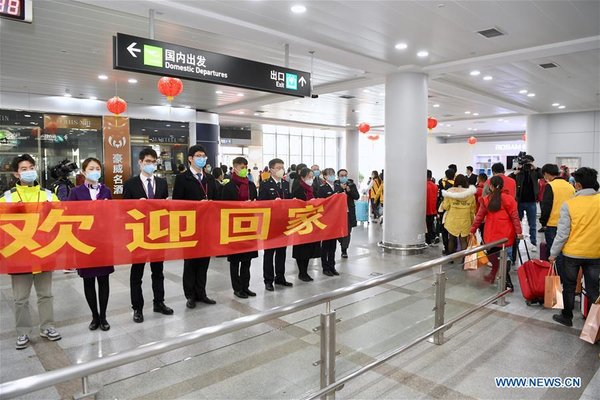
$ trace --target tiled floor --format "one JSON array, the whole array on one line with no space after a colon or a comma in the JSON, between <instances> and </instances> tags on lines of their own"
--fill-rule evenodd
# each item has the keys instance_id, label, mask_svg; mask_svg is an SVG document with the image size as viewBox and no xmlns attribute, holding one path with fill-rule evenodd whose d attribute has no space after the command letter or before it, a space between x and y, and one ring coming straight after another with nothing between
<instances>
[{"instance_id":1,"label":"tiled floor","mask_svg":"<svg viewBox=\"0 0 600 400\"><path fill-rule=\"evenodd\" d=\"M10 281L9 276L0 276L0 381L5 382L75 363L80 363L192 330L217 324L361 281L378 274L394 271L440 256L441 248L430 248L423 256L403 257L379 251L375 243L381 239L381 225L355 228L348 260L337 259L340 276L332 278L321 275L319 262L314 261L311 268L315 282L305 283L296 279L296 265L290 257L287 263L287 279L295 284L293 288L276 288L276 292L265 292L262 280L262 258L253 260L251 289L258 293L257 297L246 300L234 298L230 284L226 259L212 259L209 272L208 293L219 302L214 306L200 305L194 310L186 309L181 286L182 262L167 262L165 270L166 303L176 311L172 317L152 313L150 273L146 272L144 286L146 300L145 323L132 323L129 301L129 268L120 266L112 276L108 318L112 328L107 332L87 330L91 317L84 298L82 281L76 274L55 273L54 285L56 326L64 338L52 344L34 335L32 347L16 352ZM583 322L577 317L573 328L562 327L551 320L552 310L526 306L517 288L506 307L490 306L455 325L446 334L447 342L441 346L423 343L349 383L336 394L336 398L351 399L457 398L498 399L596 399L600 397L599 348L577 338ZM260 399L301 398L319 387L319 367L312 364L319 359L319 333L315 332L323 307L315 307L260 325L121 367L90 378L93 385L104 385L98 396L103 399ZM340 377L375 360L377 356L394 349L429 331L433 324L434 287L432 273L425 272L333 302L338 319L336 376ZM451 318L493 294L498 289L483 282L484 270L464 272L459 265L448 266L446 318ZM496 376L534 377L538 376L581 377L583 387L575 389L498 389L493 381ZM81 389L78 382L70 382L22 397L36 399L69 398Z\"/></svg>"}]
</instances>

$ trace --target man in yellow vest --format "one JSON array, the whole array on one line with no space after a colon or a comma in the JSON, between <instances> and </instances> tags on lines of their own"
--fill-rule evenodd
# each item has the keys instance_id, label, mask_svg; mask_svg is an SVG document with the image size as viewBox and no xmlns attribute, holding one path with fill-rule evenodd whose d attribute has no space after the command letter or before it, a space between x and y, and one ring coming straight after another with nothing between
<instances>
[{"instance_id":1,"label":"man in yellow vest","mask_svg":"<svg viewBox=\"0 0 600 400\"><path fill-rule=\"evenodd\" d=\"M575 190L573 186L564 179L560 177L560 172L557 164L545 164L542 168L542 173L545 179L548 183L545 188L542 200L540 204L541 211L541 215L539 220L541 225L545 228L544 233L548 251L550 250L554 242L556 236L561 207L563 203L574 196ZM562 255L557 256L557 267L559 274L562 273L563 265ZM550 254L543 254L542 256L548 257Z\"/></svg>"},{"instance_id":2,"label":"man in yellow vest","mask_svg":"<svg viewBox=\"0 0 600 400\"><path fill-rule=\"evenodd\" d=\"M29 299L32 285L35 285L40 323L40 336L52 341L60 340L61 336L53 327L54 322L52 284L52 271L43 272L39 272L16 274L11 275L15 311L16 327L18 337L16 343L16 350L25 349L29 344L29 337L33 328L29 305ZM14 158L11 164L13 174L18 181L14 188L3 193L0 198L0 202L5 203L58 201L57 196L48 190L41 188L37 181L38 177L35 160L27 153Z\"/></svg>"},{"instance_id":3,"label":"man in yellow vest","mask_svg":"<svg viewBox=\"0 0 600 400\"><path fill-rule=\"evenodd\" d=\"M600 186L597 179L598 172L591 168L584 167L579 169L572 174L575 180L575 188L577 192L574 197L566 201L561 208L556 237L552 246L549 261L553 262L562 251L564 258L564 262L562 274L564 308L560 314L553 315L554 320L566 326L572 326L572 320L577 276L580 266L583 270L588 300L588 311L591 304L599 297L600 263L600 194L598 190Z\"/></svg>"}]
</instances>

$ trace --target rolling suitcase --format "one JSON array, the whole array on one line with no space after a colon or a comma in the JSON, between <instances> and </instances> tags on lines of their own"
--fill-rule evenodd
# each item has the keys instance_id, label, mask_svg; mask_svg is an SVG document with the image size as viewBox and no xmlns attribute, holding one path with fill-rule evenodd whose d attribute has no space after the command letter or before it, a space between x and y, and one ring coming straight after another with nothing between
<instances>
[{"instance_id":1,"label":"rolling suitcase","mask_svg":"<svg viewBox=\"0 0 600 400\"><path fill-rule=\"evenodd\" d=\"M524 263L523 262L520 251L517 252L522 265L517 269L517 273L520 284L522 294L526 301L527 305L531 305L533 303L538 303L543 304L544 300L545 284L545 277L552 265L547 261L535 259L533 261L530 257L529 251L526 246L525 246L529 260Z\"/></svg>"},{"instance_id":2,"label":"rolling suitcase","mask_svg":"<svg viewBox=\"0 0 600 400\"><path fill-rule=\"evenodd\" d=\"M539 252L541 260L547 261L549 257L550 254L549 253L550 249L548 247L546 242L541 242Z\"/></svg>"},{"instance_id":3,"label":"rolling suitcase","mask_svg":"<svg viewBox=\"0 0 600 400\"><path fill-rule=\"evenodd\" d=\"M356 201L355 204L356 216L357 222L368 222L369 220L369 202L364 200L360 200L362 201Z\"/></svg>"}]
</instances>

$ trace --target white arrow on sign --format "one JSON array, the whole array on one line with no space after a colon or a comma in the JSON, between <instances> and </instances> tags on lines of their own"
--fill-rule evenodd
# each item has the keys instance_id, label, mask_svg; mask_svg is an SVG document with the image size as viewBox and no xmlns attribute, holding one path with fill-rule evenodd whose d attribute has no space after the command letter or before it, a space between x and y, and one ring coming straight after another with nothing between
<instances>
[{"instance_id":1,"label":"white arrow on sign","mask_svg":"<svg viewBox=\"0 0 600 400\"><path fill-rule=\"evenodd\" d=\"M302 87L305 86L306 82L307 83L304 77L302 75L298 82L300 83Z\"/></svg>"},{"instance_id":2,"label":"white arrow on sign","mask_svg":"<svg viewBox=\"0 0 600 400\"><path fill-rule=\"evenodd\" d=\"M134 46L138 44L136 42L132 42L127 48L127 49L131 55L135 58L137 58L137 54L136 56L135 52L141 52L141 49L135 48Z\"/></svg>"}]
</instances>

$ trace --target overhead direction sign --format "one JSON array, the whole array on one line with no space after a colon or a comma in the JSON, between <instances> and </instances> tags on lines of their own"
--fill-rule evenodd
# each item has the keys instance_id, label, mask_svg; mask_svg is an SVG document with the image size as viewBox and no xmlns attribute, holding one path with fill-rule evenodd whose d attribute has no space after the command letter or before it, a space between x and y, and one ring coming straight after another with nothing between
<instances>
[{"instance_id":1,"label":"overhead direction sign","mask_svg":"<svg viewBox=\"0 0 600 400\"><path fill-rule=\"evenodd\" d=\"M311 95L310 88L310 73L292 69L178 45L139 37L118 33L113 42L113 68L116 69L174 77L288 95L300 97L307 97Z\"/></svg>"}]
</instances>

